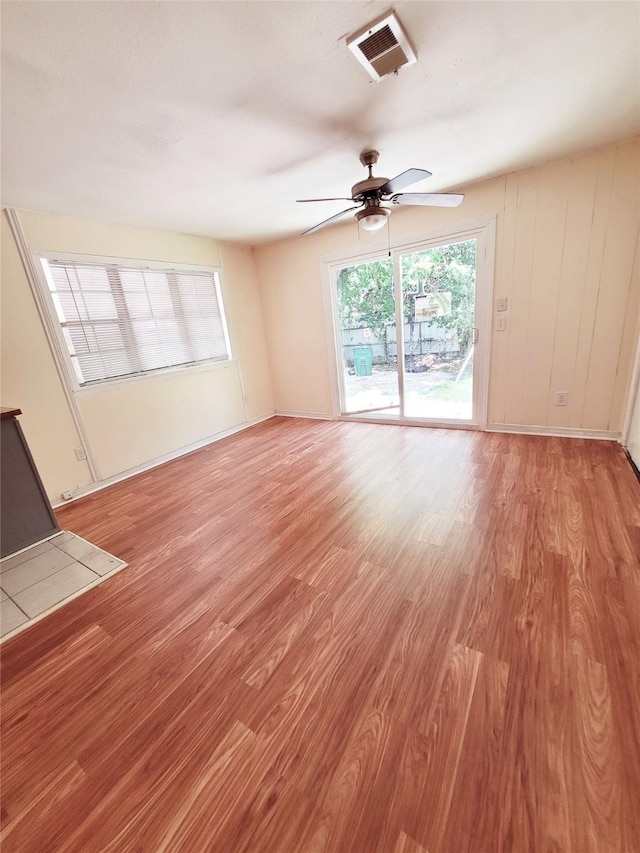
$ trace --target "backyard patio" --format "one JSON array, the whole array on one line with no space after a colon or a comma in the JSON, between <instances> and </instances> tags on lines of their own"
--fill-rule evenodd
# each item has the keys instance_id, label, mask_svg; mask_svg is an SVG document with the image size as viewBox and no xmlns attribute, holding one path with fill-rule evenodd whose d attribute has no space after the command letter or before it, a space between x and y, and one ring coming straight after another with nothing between
<instances>
[{"instance_id":1,"label":"backyard patio","mask_svg":"<svg viewBox=\"0 0 640 853\"><path fill-rule=\"evenodd\" d=\"M405 372L405 414L410 417L423 418L471 420L472 414L472 357L465 366L462 375L458 378L461 366L461 359L438 362L423 372ZM371 375L359 376L349 370L345 371L344 379L346 412L356 412L369 409L384 409L390 417L399 410L398 379L395 365L381 365L373 364Z\"/></svg>"}]
</instances>

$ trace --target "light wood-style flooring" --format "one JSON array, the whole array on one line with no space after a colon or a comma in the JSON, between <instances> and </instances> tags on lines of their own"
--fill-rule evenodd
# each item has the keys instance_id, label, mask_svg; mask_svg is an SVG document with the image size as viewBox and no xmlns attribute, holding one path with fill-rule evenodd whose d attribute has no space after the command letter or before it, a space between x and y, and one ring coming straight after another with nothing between
<instances>
[{"instance_id":1,"label":"light wood-style flooring","mask_svg":"<svg viewBox=\"0 0 640 853\"><path fill-rule=\"evenodd\" d=\"M637 853L640 847L640 486L619 445L607 442L277 418L63 508L58 514L61 525L130 563L128 568L2 646L2 853L46 851L337 853L547 853Z\"/></svg>"}]
</instances>

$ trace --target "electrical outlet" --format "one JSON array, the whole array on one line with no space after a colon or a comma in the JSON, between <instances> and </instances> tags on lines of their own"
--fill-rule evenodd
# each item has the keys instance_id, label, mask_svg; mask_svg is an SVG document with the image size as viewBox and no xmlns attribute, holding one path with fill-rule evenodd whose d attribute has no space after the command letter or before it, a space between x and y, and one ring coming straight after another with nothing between
<instances>
[{"instance_id":1,"label":"electrical outlet","mask_svg":"<svg viewBox=\"0 0 640 853\"><path fill-rule=\"evenodd\" d=\"M555 406L567 406L568 404L569 395L568 392L556 392L555 397Z\"/></svg>"},{"instance_id":2,"label":"electrical outlet","mask_svg":"<svg viewBox=\"0 0 640 853\"><path fill-rule=\"evenodd\" d=\"M75 448L74 451L77 461L81 461L86 460L86 453L84 448L80 446Z\"/></svg>"},{"instance_id":3,"label":"electrical outlet","mask_svg":"<svg viewBox=\"0 0 640 853\"><path fill-rule=\"evenodd\" d=\"M496 300L496 311L501 312L506 311L508 307L508 298L500 298Z\"/></svg>"},{"instance_id":4,"label":"electrical outlet","mask_svg":"<svg viewBox=\"0 0 640 853\"><path fill-rule=\"evenodd\" d=\"M64 491L62 494L63 499L66 500L70 500L73 496L74 492L71 490L67 490L69 491Z\"/></svg>"},{"instance_id":5,"label":"electrical outlet","mask_svg":"<svg viewBox=\"0 0 640 853\"><path fill-rule=\"evenodd\" d=\"M504 331L506 328L506 318L504 317L499 317L498 319L497 317L496 327L496 331Z\"/></svg>"}]
</instances>

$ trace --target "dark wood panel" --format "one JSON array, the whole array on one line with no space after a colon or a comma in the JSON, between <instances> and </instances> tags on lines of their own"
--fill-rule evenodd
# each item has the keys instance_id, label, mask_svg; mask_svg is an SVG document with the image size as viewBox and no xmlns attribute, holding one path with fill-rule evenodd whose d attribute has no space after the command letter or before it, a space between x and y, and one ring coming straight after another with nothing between
<instances>
[{"instance_id":1,"label":"dark wood panel","mask_svg":"<svg viewBox=\"0 0 640 853\"><path fill-rule=\"evenodd\" d=\"M60 524L130 562L128 568L2 646L2 851L264 851L268 853L509 853L639 851L640 753L640 487L618 444L604 442L277 418L60 509Z\"/></svg>"}]
</instances>

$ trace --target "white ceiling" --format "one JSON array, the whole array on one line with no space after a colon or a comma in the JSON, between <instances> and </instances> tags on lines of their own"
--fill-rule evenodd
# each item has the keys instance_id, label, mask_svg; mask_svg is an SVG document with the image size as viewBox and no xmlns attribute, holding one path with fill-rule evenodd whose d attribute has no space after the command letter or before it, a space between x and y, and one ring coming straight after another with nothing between
<instances>
[{"instance_id":1,"label":"white ceiling","mask_svg":"<svg viewBox=\"0 0 640 853\"><path fill-rule=\"evenodd\" d=\"M446 191L497 174L632 137L640 133L640 6L635 2L401 2L263 2L6 2L2 3L2 204L105 222L159 228L255 244L297 233L348 206L345 202L297 205L295 198L350 195L350 186L367 175L357 159L363 148L376 147L381 155L377 174L389 177L410 167L428 168L434 175L411 191ZM388 9L394 7L416 50L419 63L375 84L345 46L345 37Z\"/></svg>"}]
</instances>

